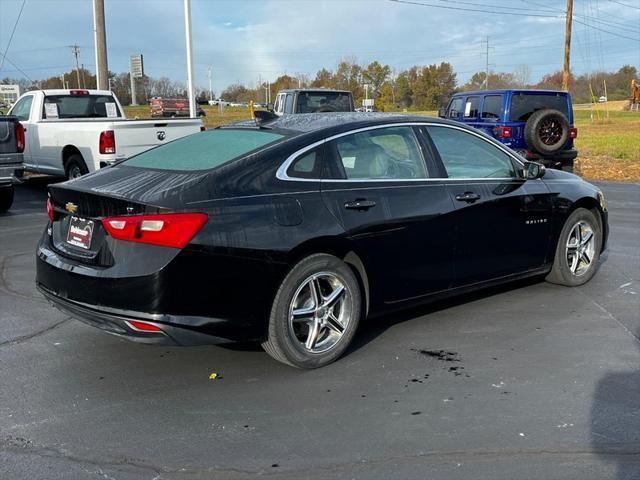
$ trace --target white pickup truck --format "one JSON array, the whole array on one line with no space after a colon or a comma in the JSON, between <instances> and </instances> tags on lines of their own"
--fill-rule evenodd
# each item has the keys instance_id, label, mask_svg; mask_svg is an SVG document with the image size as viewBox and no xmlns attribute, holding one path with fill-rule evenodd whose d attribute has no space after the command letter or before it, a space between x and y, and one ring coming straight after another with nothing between
<instances>
[{"instance_id":1,"label":"white pickup truck","mask_svg":"<svg viewBox=\"0 0 640 480\"><path fill-rule=\"evenodd\" d=\"M24 166L26 171L64 176L72 179L167 142L204 130L202 120L193 119L128 120L117 98L108 90L78 90L38 90L26 92L16 102L8 114L18 117L25 130Z\"/></svg>"}]
</instances>

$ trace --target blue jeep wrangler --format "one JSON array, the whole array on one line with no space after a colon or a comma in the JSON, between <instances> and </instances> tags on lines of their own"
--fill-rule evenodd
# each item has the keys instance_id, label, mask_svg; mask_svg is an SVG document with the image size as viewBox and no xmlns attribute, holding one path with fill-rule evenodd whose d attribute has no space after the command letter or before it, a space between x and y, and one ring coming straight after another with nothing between
<instances>
[{"instance_id":1,"label":"blue jeep wrangler","mask_svg":"<svg viewBox=\"0 0 640 480\"><path fill-rule=\"evenodd\" d=\"M571 95L567 92L546 90L494 90L463 92L454 95L446 108L440 110L439 116L462 122L481 130L516 151L528 160L542 163L548 167L572 172L577 152L574 148L573 141L577 136L577 130L574 126Z\"/></svg>"}]
</instances>

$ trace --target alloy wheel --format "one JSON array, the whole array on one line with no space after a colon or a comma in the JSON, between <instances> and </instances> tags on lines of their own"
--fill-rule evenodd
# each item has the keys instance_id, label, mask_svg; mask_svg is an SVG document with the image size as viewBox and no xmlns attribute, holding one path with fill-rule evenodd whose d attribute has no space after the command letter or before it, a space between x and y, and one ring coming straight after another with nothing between
<instances>
[{"instance_id":1,"label":"alloy wheel","mask_svg":"<svg viewBox=\"0 0 640 480\"><path fill-rule=\"evenodd\" d=\"M549 146L554 145L559 141L562 136L562 125L554 119L548 119L543 121L539 129L539 135L541 140L545 145Z\"/></svg>"},{"instance_id":2,"label":"alloy wheel","mask_svg":"<svg viewBox=\"0 0 640 480\"><path fill-rule=\"evenodd\" d=\"M312 275L304 280L295 292L289 308L289 328L293 338L297 340L301 348L308 352L316 354L326 352L335 346L341 339L352 317L352 296L345 282L337 274L326 272L320 272Z\"/></svg>"},{"instance_id":3,"label":"alloy wheel","mask_svg":"<svg viewBox=\"0 0 640 480\"><path fill-rule=\"evenodd\" d=\"M585 221L578 221L572 228L568 237L566 245L566 257L569 268L571 272L574 276L580 276L585 274L589 269L595 256L595 237L593 227Z\"/></svg>"}]
</instances>

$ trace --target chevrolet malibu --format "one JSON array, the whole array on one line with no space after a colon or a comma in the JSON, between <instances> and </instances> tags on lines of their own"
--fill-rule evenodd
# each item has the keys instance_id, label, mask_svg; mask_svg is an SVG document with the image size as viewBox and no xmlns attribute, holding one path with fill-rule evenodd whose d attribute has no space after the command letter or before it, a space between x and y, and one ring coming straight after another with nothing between
<instances>
[{"instance_id":1,"label":"chevrolet malibu","mask_svg":"<svg viewBox=\"0 0 640 480\"><path fill-rule=\"evenodd\" d=\"M594 275L608 235L606 200L598 188L567 172L546 170L539 164L527 162L500 143L474 129L447 120L378 114L326 113L300 115L242 123L195 134L151 150L81 178L49 187L48 222L37 249L37 287L54 305L73 316L111 334L146 343L186 345L257 339L274 359L299 368L317 368L336 360L348 347L360 323L392 311L524 277L543 276L552 283L567 286L583 285Z\"/></svg>"}]
</instances>

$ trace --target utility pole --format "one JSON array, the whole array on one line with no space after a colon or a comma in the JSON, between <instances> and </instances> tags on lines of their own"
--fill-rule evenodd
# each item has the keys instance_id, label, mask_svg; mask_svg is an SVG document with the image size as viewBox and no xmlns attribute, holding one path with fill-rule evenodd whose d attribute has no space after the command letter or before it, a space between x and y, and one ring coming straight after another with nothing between
<instances>
[{"instance_id":1,"label":"utility pole","mask_svg":"<svg viewBox=\"0 0 640 480\"><path fill-rule=\"evenodd\" d=\"M212 95L212 70L210 66L208 69L209 88L209 100L211 101L213 100Z\"/></svg>"},{"instance_id":2,"label":"utility pole","mask_svg":"<svg viewBox=\"0 0 640 480\"><path fill-rule=\"evenodd\" d=\"M490 66L489 61L490 43L489 36L486 36L486 39L481 43L486 44L486 50L485 57L486 55L485 76L484 89L488 91L489 85L489 73L490 75L489 66Z\"/></svg>"},{"instance_id":3,"label":"utility pole","mask_svg":"<svg viewBox=\"0 0 640 480\"><path fill-rule=\"evenodd\" d=\"M77 88L79 89L81 88L80 83L80 70L79 72L80 67L79 62L80 48L77 44L72 46L71 45L72 52L75 57L76 62L77 84Z\"/></svg>"},{"instance_id":4,"label":"utility pole","mask_svg":"<svg viewBox=\"0 0 640 480\"><path fill-rule=\"evenodd\" d=\"M573 0L567 0L566 24L565 43L564 60L563 73L562 88L565 92L569 90L570 71L570 61L571 41L572 27L573 5Z\"/></svg>"},{"instance_id":5,"label":"utility pole","mask_svg":"<svg viewBox=\"0 0 640 480\"><path fill-rule=\"evenodd\" d=\"M105 90L109 88L108 70L105 21L104 8L104 0L93 0L94 39L95 45L96 77L96 89Z\"/></svg>"},{"instance_id":6,"label":"utility pole","mask_svg":"<svg viewBox=\"0 0 640 480\"><path fill-rule=\"evenodd\" d=\"M185 33L187 64L187 76L190 117L195 118L196 116L195 99L193 81L193 68L192 49L191 26L191 4L190 0L184 0L184 11Z\"/></svg>"}]
</instances>

